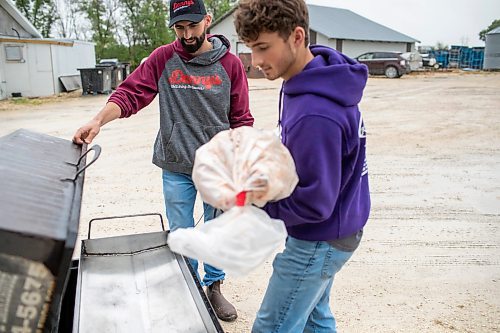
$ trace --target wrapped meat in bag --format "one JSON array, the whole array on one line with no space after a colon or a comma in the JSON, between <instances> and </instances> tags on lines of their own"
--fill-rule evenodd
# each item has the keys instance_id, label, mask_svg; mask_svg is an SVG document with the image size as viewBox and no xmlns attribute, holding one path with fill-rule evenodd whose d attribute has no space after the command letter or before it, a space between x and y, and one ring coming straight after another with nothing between
<instances>
[{"instance_id":1,"label":"wrapped meat in bag","mask_svg":"<svg viewBox=\"0 0 500 333\"><path fill-rule=\"evenodd\" d=\"M214 136L209 142L199 148L196 153L192 177L203 201L217 208L225 211L234 206L236 195L241 192L246 192L247 196L246 204L252 204L262 207L269 201L276 201L289 196L297 184L298 180L293 159L288 150L271 131L261 130L250 127L239 127L239 128L223 131Z\"/></svg>"}]
</instances>

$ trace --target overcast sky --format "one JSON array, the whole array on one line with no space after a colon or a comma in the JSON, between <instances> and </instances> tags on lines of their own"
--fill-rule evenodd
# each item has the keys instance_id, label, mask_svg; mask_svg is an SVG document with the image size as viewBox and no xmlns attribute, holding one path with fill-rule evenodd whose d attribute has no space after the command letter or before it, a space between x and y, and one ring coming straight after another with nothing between
<instances>
[{"instance_id":1,"label":"overcast sky","mask_svg":"<svg viewBox=\"0 0 500 333\"><path fill-rule=\"evenodd\" d=\"M500 0L306 0L307 3L348 9L371 20L421 41L420 45L434 46L438 42L450 45L484 46L484 42L478 39L478 33L489 26L496 19L500 19Z\"/></svg>"}]
</instances>

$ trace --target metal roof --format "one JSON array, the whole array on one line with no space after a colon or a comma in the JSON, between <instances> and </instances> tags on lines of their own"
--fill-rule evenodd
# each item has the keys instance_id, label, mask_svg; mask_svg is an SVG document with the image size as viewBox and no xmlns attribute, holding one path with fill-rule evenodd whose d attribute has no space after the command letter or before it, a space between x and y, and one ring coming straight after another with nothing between
<instances>
[{"instance_id":1,"label":"metal roof","mask_svg":"<svg viewBox=\"0 0 500 333\"><path fill-rule=\"evenodd\" d=\"M313 5L308 5L310 28L315 31L322 33L329 38L355 40L383 41L394 42L405 42L410 43L419 42L418 40L394 30L368 19L349 10L340 8L329 7Z\"/></svg>"},{"instance_id":2,"label":"metal roof","mask_svg":"<svg viewBox=\"0 0 500 333\"><path fill-rule=\"evenodd\" d=\"M492 30L485 34L488 34L486 35L495 34L500 34L500 27L498 27Z\"/></svg>"},{"instance_id":3,"label":"metal roof","mask_svg":"<svg viewBox=\"0 0 500 333\"><path fill-rule=\"evenodd\" d=\"M412 43L420 41L368 19L349 10L340 8L321 6L308 4L309 18L310 29L320 33L330 38L354 40L375 41L400 42ZM214 22L211 27L212 29L229 16L236 10L236 6L230 10Z\"/></svg>"}]
</instances>

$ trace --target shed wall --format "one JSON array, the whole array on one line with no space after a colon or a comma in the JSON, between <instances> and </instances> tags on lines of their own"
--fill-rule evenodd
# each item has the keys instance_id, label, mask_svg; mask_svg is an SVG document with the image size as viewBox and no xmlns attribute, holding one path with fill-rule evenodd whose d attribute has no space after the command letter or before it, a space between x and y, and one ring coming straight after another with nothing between
<instances>
[{"instance_id":1,"label":"shed wall","mask_svg":"<svg viewBox=\"0 0 500 333\"><path fill-rule=\"evenodd\" d=\"M85 68L95 66L95 51L94 44L85 42L75 41L71 47L71 43L61 43L61 46L56 43L45 42L42 40L33 40L30 42L17 42L15 38L10 41L6 41L0 42L0 99L8 98L14 93L21 93L23 97L38 97L47 96L59 93L63 91L63 87L59 80L59 76L75 75L79 75L78 68ZM22 52L22 59L15 61L8 61L6 55L6 47L11 47L14 46L20 47Z\"/></svg>"},{"instance_id":2,"label":"shed wall","mask_svg":"<svg viewBox=\"0 0 500 333\"><path fill-rule=\"evenodd\" d=\"M500 33L495 34L487 34L486 39L484 59L484 64L483 69L500 69Z\"/></svg>"},{"instance_id":3,"label":"shed wall","mask_svg":"<svg viewBox=\"0 0 500 333\"><path fill-rule=\"evenodd\" d=\"M80 75L78 68L90 68L95 66L96 62L95 49L94 44L80 41L75 41L72 47L57 45L51 45L52 62L53 72L53 82L55 89L55 94L64 91L63 87L59 80L59 76Z\"/></svg>"},{"instance_id":4,"label":"shed wall","mask_svg":"<svg viewBox=\"0 0 500 333\"><path fill-rule=\"evenodd\" d=\"M361 41L347 40L343 40L343 53L353 58L367 52L380 51L385 51L406 52L406 43L384 42Z\"/></svg>"}]
</instances>

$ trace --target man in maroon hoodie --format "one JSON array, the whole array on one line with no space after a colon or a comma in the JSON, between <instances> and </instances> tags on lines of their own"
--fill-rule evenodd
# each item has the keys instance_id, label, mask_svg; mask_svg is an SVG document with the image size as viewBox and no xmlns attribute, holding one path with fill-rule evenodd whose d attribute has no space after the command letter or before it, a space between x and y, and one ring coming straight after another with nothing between
<instances>
[{"instance_id":1,"label":"man in maroon hoodie","mask_svg":"<svg viewBox=\"0 0 500 333\"><path fill-rule=\"evenodd\" d=\"M160 126L154 146L153 163L162 169L164 198L170 229L194 227L193 213L196 195L196 190L191 175L196 149L208 141L220 131L241 126L253 126L253 118L249 109L248 84L241 60L229 52L229 42L222 35L207 36L206 32L211 23L211 17L207 14L202 0L171 0L170 5L170 21L169 26L174 28L177 38L175 42L157 48L113 93L104 107L94 118L75 133L73 140L76 144L90 143L99 132L101 127L112 120L131 116L146 106L159 94ZM207 295L218 317L224 321L234 321L237 317L236 309L221 295L220 286L226 274L219 269L205 264L203 282L207 287ZM205 222L213 218L215 214L214 208L204 203L204 218ZM193 267L197 272L197 261L190 260Z\"/></svg>"}]
</instances>

